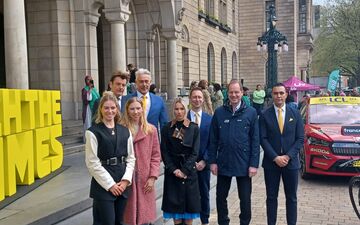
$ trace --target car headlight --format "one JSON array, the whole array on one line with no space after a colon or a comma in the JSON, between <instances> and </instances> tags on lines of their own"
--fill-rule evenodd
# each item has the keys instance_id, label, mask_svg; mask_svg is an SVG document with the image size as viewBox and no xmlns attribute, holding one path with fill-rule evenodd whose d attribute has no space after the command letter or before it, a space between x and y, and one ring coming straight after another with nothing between
<instances>
[{"instance_id":1,"label":"car headlight","mask_svg":"<svg viewBox=\"0 0 360 225\"><path fill-rule=\"evenodd\" d=\"M330 146L330 143L324 140L312 137L309 137L308 140L308 144L310 145L314 145L328 147Z\"/></svg>"}]
</instances>

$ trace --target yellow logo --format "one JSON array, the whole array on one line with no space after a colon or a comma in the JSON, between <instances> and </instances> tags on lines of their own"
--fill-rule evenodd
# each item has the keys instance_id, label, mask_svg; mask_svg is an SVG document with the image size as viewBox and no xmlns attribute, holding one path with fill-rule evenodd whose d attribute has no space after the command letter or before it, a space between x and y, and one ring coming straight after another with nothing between
<instances>
[{"instance_id":1,"label":"yellow logo","mask_svg":"<svg viewBox=\"0 0 360 225\"><path fill-rule=\"evenodd\" d=\"M318 97L310 98L310 104L324 104L331 105L346 104L344 105L360 104L360 97L346 96L332 96L330 97Z\"/></svg>"},{"instance_id":2,"label":"yellow logo","mask_svg":"<svg viewBox=\"0 0 360 225\"><path fill-rule=\"evenodd\" d=\"M62 144L55 139L62 135L60 103L60 91L0 89L0 202L6 196L10 196L16 193L16 185L29 185L34 183L35 178L41 178L61 167L63 160L63 149Z\"/></svg>"}]
</instances>

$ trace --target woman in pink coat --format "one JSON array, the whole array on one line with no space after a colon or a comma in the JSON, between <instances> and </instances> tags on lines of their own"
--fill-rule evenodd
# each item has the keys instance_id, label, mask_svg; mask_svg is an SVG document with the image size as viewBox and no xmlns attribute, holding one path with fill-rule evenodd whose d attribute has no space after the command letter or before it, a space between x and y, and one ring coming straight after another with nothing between
<instances>
[{"instance_id":1,"label":"woman in pink coat","mask_svg":"<svg viewBox=\"0 0 360 225\"><path fill-rule=\"evenodd\" d=\"M160 163L161 157L157 129L146 121L145 115L145 111L143 110L142 101L134 97L127 101L125 108L125 113L122 119L121 124L127 127L131 131L134 141L134 148L136 159L136 164L131 188L132 192L129 197L125 211L124 218L124 223L130 225L137 225L150 224L156 220L156 204L154 184L159 174Z\"/></svg>"}]
</instances>

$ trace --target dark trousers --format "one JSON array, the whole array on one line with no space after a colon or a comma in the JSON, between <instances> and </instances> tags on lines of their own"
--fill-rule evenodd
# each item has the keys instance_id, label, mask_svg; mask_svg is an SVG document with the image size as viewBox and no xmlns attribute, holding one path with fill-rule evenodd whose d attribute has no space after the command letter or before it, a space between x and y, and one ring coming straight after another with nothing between
<instances>
[{"instance_id":1,"label":"dark trousers","mask_svg":"<svg viewBox=\"0 0 360 225\"><path fill-rule=\"evenodd\" d=\"M278 202L278 194L279 190L280 178L281 177L283 181L286 200L286 217L288 225L295 225L297 221L297 198L298 176L298 169L291 170L284 168L273 170L264 169L265 182L266 188L267 200L266 198L267 212L267 219L268 225L276 225Z\"/></svg>"},{"instance_id":2,"label":"dark trousers","mask_svg":"<svg viewBox=\"0 0 360 225\"><path fill-rule=\"evenodd\" d=\"M253 103L253 107L256 109L257 113L257 115L260 115L262 110L263 110L263 104L261 104Z\"/></svg>"},{"instance_id":3,"label":"dark trousers","mask_svg":"<svg viewBox=\"0 0 360 225\"><path fill-rule=\"evenodd\" d=\"M232 177L217 175L216 198L216 202L218 217L218 225L229 225L230 220L228 216L227 198L231 184ZM240 211L241 211L239 216L240 220L240 225L249 225L251 218L251 194L252 186L251 179L247 176L242 177L236 177L237 184L238 196L240 200Z\"/></svg>"},{"instance_id":4,"label":"dark trousers","mask_svg":"<svg viewBox=\"0 0 360 225\"><path fill-rule=\"evenodd\" d=\"M210 206L209 192L210 190L210 171L206 166L203 171L198 171L198 178L199 188L201 200L201 208L200 217L202 224L209 224Z\"/></svg>"},{"instance_id":5,"label":"dark trousers","mask_svg":"<svg viewBox=\"0 0 360 225\"><path fill-rule=\"evenodd\" d=\"M121 196L114 201L104 200L98 200L94 199L93 202L93 225L120 225L122 224L123 216L127 200L127 199Z\"/></svg>"}]
</instances>

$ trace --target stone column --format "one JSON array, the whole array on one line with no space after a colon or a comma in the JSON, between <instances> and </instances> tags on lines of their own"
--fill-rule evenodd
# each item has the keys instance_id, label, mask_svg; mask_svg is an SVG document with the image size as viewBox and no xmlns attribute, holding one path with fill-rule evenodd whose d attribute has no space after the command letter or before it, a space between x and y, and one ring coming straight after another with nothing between
<instances>
[{"instance_id":1,"label":"stone column","mask_svg":"<svg viewBox=\"0 0 360 225\"><path fill-rule=\"evenodd\" d=\"M154 83L155 79L155 70L154 53L154 48L155 32L151 31L152 32L147 32L147 69L151 72L152 76L152 80Z\"/></svg>"},{"instance_id":2,"label":"stone column","mask_svg":"<svg viewBox=\"0 0 360 225\"><path fill-rule=\"evenodd\" d=\"M125 71L126 69L126 55L125 34L125 25L124 27L125 22L121 21L115 21L111 22L111 45L112 65L112 70L113 72L117 70Z\"/></svg>"},{"instance_id":3,"label":"stone column","mask_svg":"<svg viewBox=\"0 0 360 225\"><path fill-rule=\"evenodd\" d=\"M5 53L6 75L6 87L10 88L29 89L28 63L26 30L25 11L25 6L23 0L4 0L4 23Z\"/></svg>"},{"instance_id":4,"label":"stone column","mask_svg":"<svg viewBox=\"0 0 360 225\"><path fill-rule=\"evenodd\" d=\"M126 71L126 60L125 27L125 22L128 20L130 13L127 8L112 8L104 9L105 16L111 24L111 43L112 65L112 71L119 70Z\"/></svg>"},{"instance_id":5,"label":"stone column","mask_svg":"<svg viewBox=\"0 0 360 225\"><path fill-rule=\"evenodd\" d=\"M176 38L170 38L168 39L167 40L167 85L168 101L177 97L177 51Z\"/></svg>"},{"instance_id":6,"label":"stone column","mask_svg":"<svg viewBox=\"0 0 360 225\"><path fill-rule=\"evenodd\" d=\"M100 14L96 12L85 12L85 22L86 26L84 28L84 48L79 48L80 51L84 53L82 57L77 57L79 61L83 61L83 68L79 67L77 68L82 70L82 74L79 75L83 78L86 74L90 74L94 80L95 86L97 88L99 88L99 82L98 59L97 32L97 27L99 20ZM80 83L83 87L84 79L79 79Z\"/></svg>"}]
</instances>

